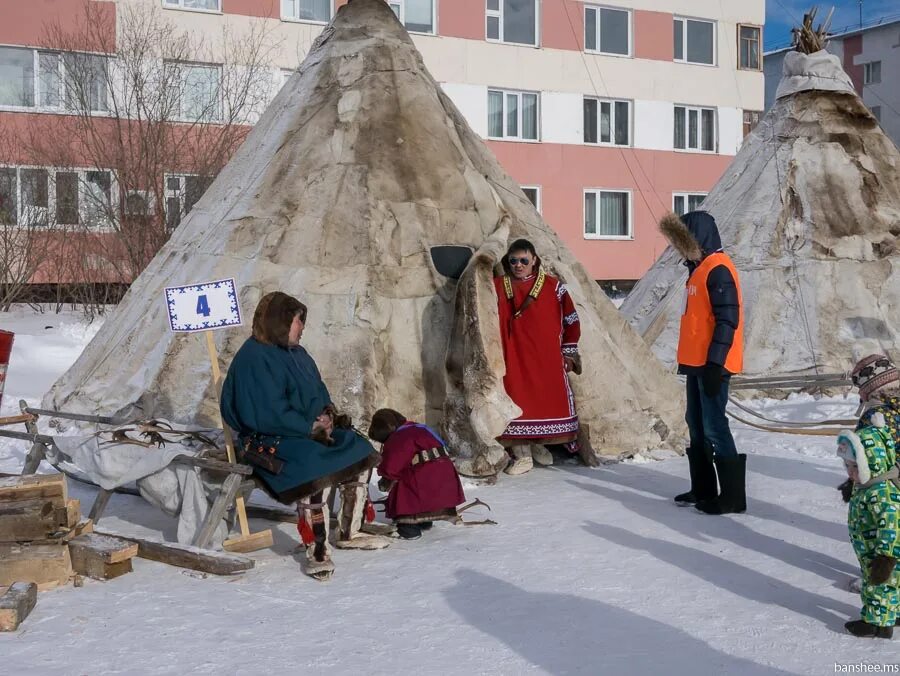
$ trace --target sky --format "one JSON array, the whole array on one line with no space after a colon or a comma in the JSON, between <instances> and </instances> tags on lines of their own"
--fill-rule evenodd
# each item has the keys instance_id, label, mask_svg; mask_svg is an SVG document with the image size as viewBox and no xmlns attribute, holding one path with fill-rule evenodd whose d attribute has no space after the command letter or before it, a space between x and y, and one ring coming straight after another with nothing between
<instances>
[{"instance_id":1,"label":"sky","mask_svg":"<svg viewBox=\"0 0 900 676\"><path fill-rule=\"evenodd\" d=\"M800 24L804 13L814 5L819 7L816 24L827 15L830 8L834 5L835 11L832 23L832 31L859 26L859 0L779 0L766 0L766 23L764 40L766 50L789 46L791 38L790 31L792 27ZM863 0L863 22L868 23L889 15L900 20L900 0Z\"/></svg>"}]
</instances>

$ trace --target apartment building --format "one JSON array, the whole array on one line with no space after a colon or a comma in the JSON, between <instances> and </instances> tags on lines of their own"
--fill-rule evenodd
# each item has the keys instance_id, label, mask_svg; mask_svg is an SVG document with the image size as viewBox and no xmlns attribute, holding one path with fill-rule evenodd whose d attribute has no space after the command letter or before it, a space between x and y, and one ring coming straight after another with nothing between
<instances>
[{"instance_id":1,"label":"apartment building","mask_svg":"<svg viewBox=\"0 0 900 676\"><path fill-rule=\"evenodd\" d=\"M666 246L655 225L662 212L695 209L726 169L763 108L762 36L765 0L615 0L595 3L572 0L386 0L408 29L435 78L557 232L597 281L638 280ZM112 15L140 5L155 8L180 29L208 37L212 55L166 64L175 69L179 119L222 120L229 108L216 93L229 72L228 54L219 44L224 26L232 37L249 36L262 27L278 43L268 67L273 85L261 99L275 95L343 0L88 0L88 4ZM23 129L48 116L64 127L70 114L65 103L67 69L76 66L88 73L81 104L104 114L109 93L94 74L116 60L116 35L106 48L57 44L46 23L70 12L73 23L84 9L83 1L0 0L0 130ZM89 166L62 172L0 145L0 213L5 198L7 218L25 219L36 204L63 219L85 219L76 202L88 192L127 202L126 212L140 211L142 200L153 200L139 190L117 191L116 167ZM173 228L206 187L209 178L170 166L160 178L166 220ZM263 105L262 99L233 123L251 126Z\"/></svg>"},{"instance_id":2,"label":"apartment building","mask_svg":"<svg viewBox=\"0 0 900 676\"><path fill-rule=\"evenodd\" d=\"M829 39L826 49L840 59L858 94L879 121L885 133L900 147L900 17L892 20L878 21L858 29L840 32ZM765 53L765 106L767 110L773 105L778 84L781 78L784 56L792 48L785 48Z\"/></svg>"}]
</instances>

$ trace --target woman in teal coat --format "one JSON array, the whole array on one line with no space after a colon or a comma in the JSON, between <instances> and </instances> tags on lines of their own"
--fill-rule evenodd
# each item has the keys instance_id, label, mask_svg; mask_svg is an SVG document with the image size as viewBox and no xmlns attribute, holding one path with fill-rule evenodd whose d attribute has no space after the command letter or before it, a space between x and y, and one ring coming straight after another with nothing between
<instances>
[{"instance_id":1,"label":"woman in teal coat","mask_svg":"<svg viewBox=\"0 0 900 676\"><path fill-rule=\"evenodd\" d=\"M339 487L341 494L340 532L334 545L345 548L380 548L387 545L386 539L360 533L367 495L370 470L378 463L379 455L367 440L352 429L346 416L338 416L313 358L298 344L306 321L307 309L299 300L280 292L272 292L261 299L254 314L252 335L237 352L230 366L222 391L221 410L224 420L237 434L243 460L254 466L254 472L272 495L282 503L298 503L301 530L312 533L308 546L308 573L319 579L327 579L333 570L328 542L329 517L327 504L332 490Z\"/></svg>"}]
</instances>

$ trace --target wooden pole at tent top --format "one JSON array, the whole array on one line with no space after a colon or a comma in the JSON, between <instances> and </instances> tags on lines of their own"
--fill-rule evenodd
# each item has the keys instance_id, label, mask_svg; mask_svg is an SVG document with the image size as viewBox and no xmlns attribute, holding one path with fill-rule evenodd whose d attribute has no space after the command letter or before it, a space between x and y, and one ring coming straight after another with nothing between
<instances>
[{"instance_id":1,"label":"wooden pole at tent top","mask_svg":"<svg viewBox=\"0 0 900 676\"><path fill-rule=\"evenodd\" d=\"M270 529L251 534L249 527L243 496L239 494L236 498L236 508L241 534L242 535L224 540L223 548L228 551L239 552L248 552L273 546L273 535ZM222 380L217 350L215 344L212 331L204 331L212 368L214 390L217 401L219 396L220 386ZM229 427L223 422L220 411L218 415L223 429L228 462L235 463L236 457L233 439Z\"/></svg>"}]
</instances>

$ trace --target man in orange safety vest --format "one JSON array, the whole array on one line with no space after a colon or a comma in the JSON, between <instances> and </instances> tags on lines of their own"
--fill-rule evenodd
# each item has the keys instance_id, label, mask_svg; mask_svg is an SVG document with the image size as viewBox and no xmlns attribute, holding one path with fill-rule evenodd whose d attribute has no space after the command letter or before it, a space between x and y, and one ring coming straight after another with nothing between
<instances>
[{"instance_id":1,"label":"man in orange safety vest","mask_svg":"<svg viewBox=\"0 0 900 676\"><path fill-rule=\"evenodd\" d=\"M743 319L742 298L737 271L729 256L723 252L719 232L714 218L706 211L692 211L681 217L670 213L661 220L660 229L672 245L684 258L689 271L681 320L677 357L679 374L685 374L687 394L686 419L691 444L687 450L692 488L674 498L679 505L694 504L697 509L710 515L746 511L745 479L746 455L737 452L725 413L731 376L741 371L743 364Z\"/></svg>"}]
</instances>

